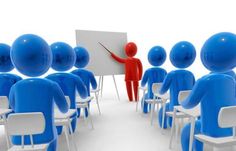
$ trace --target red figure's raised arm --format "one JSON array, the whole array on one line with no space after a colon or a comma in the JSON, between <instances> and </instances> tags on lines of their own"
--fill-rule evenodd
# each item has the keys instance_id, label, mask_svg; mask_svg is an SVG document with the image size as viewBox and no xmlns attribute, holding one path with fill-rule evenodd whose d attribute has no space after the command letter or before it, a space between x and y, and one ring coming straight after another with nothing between
<instances>
[{"instance_id":1,"label":"red figure's raised arm","mask_svg":"<svg viewBox=\"0 0 236 151\"><path fill-rule=\"evenodd\" d=\"M138 59L138 64L139 76L139 80L141 80L143 72L143 69L141 61Z\"/></svg>"},{"instance_id":2,"label":"red figure's raised arm","mask_svg":"<svg viewBox=\"0 0 236 151\"><path fill-rule=\"evenodd\" d=\"M121 63L125 63L125 61L126 59L121 58L117 56L113 53L111 53L112 58L116 60L117 62Z\"/></svg>"}]
</instances>

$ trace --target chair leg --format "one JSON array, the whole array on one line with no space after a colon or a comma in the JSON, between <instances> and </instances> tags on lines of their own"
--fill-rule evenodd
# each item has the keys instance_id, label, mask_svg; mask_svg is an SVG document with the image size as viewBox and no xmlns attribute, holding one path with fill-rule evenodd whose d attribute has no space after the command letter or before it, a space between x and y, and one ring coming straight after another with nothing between
<instances>
[{"instance_id":1,"label":"chair leg","mask_svg":"<svg viewBox=\"0 0 236 151\"><path fill-rule=\"evenodd\" d=\"M177 142L179 141L178 137L179 133L179 126L180 122L179 124L179 118L176 118L176 125L175 123L176 127L175 134L175 138Z\"/></svg>"},{"instance_id":2,"label":"chair leg","mask_svg":"<svg viewBox=\"0 0 236 151\"><path fill-rule=\"evenodd\" d=\"M88 117L90 121L92 129L94 129L93 122L91 116L90 110L89 109L87 105L88 115Z\"/></svg>"},{"instance_id":3,"label":"chair leg","mask_svg":"<svg viewBox=\"0 0 236 151\"><path fill-rule=\"evenodd\" d=\"M162 131L162 135L164 132L164 128L165 116L166 108L166 104L164 102L163 105L161 106L163 106L162 119L162 125L161 127Z\"/></svg>"},{"instance_id":4,"label":"chair leg","mask_svg":"<svg viewBox=\"0 0 236 151\"><path fill-rule=\"evenodd\" d=\"M169 145L169 149L173 148L172 147L172 143L174 134L175 127L176 113L176 109L174 109L173 114L172 124L171 133Z\"/></svg>"},{"instance_id":5,"label":"chair leg","mask_svg":"<svg viewBox=\"0 0 236 151\"><path fill-rule=\"evenodd\" d=\"M69 130L67 126L64 126L65 130L64 132L65 132L66 141L68 149L68 151L71 151L69 139Z\"/></svg>"},{"instance_id":6,"label":"chair leg","mask_svg":"<svg viewBox=\"0 0 236 151\"><path fill-rule=\"evenodd\" d=\"M83 115L83 117L86 125L88 125L86 114L86 108L83 108L84 117Z\"/></svg>"},{"instance_id":7,"label":"chair leg","mask_svg":"<svg viewBox=\"0 0 236 151\"><path fill-rule=\"evenodd\" d=\"M100 107L98 99L98 94L95 92L96 103L98 108L99 114L100 116L101 114Z\"/></svg>"},{"instance_id":8,"label":"chair leg","mask_svg":"<svg viewBox=\"0 0 236 151\"><path fill-rule=\"evenodd\" d=\"M72 142L73 143L76 150L77 151L78 151L78 148L75 142L74 134L72 128L70 121L69 119L68 122L68 123L71 134Z\"/></svg>"},{"instance_id":9,"label":"chair leg","mask_svg":"<svg viewBox=\"0 0 236 151\"><path fill-rule=\"evenodd\" d=\"M155 103L152 103L154 104L150 104L152 105L151 118L151 125L153 125L153 121L155 109Z\"/></svg>"},{"instance_id":10,"label":"chair leg","mask_svg":"<svg viewBox=\"0 0 236 151\"><path fill-rule=\"evenodd\" d=\"M190 134L190 138L189 142L190 140L189 145L189 151L192 151L193 142L194 136L195 122L195 118L191 117L191 125Z\"/></svg>"},{"instance_id":11,"label":"chair leg","mask_svg":"<svg viewBox=\"0 0 236 151\"><path fill-rule=\"evenodd\" d=\"M10 140L7 130L6 126L4 126L5 134L7 145L8 150L10 147ZM4 114L3 118L5 124L6 122L6 116Z\"/></svg>"}]
</instances>

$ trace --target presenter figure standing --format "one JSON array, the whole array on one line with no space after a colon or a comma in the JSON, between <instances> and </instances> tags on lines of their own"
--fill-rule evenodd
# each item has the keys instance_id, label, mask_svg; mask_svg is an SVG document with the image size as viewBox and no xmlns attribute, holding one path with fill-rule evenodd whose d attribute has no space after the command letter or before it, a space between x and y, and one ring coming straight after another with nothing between
<instances>
[{"instance_id":1,"label":"presenter figure standing","mask_svg":"<svg viewBox=\"0 0 236 151\"><path fill-rule=\"evenodd\" d=\"M127 92L129 99L129 101L133 101L133 95L132 90L134 93L135 101L138 101L138 92L139 80L141 80L142 76L142 65L141 61L137 58L134 58L137 52L137 47L135 43L131 42L130 42L125 45L125 52L127 56L127 58L121 58L116 55L108 50L112 57L114 59L118 62L124 64L125 64L125 79ZM133 86L133 90L132 88Z\"/></svg>"}]
</instances>

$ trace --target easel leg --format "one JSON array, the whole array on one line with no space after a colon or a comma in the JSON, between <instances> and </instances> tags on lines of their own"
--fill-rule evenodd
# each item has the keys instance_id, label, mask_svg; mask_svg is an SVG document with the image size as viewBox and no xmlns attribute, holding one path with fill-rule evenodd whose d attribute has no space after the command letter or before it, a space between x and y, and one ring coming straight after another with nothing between
<instances>
[{"instance_id":1,"label":"easel leg","mask_svg":"<svg viewBox=\"0 0 236 151\"><path fill-rule=\"evenodd\" d=\"M103 91L103 80L104 76L101 76L101 97L102 99Z\"/></svg>"},{"instance_id":2,"label":"easel leg","mask_svg":"<svg viewBox=\"0 0 236 151\"><path fill-rule=\"evenodd\" d=\"M119 95L118 90L115 79L114 75L112 75L115 86L118 99L119 100L120 100L120 96Z\"/></svg>"}]
</instances>

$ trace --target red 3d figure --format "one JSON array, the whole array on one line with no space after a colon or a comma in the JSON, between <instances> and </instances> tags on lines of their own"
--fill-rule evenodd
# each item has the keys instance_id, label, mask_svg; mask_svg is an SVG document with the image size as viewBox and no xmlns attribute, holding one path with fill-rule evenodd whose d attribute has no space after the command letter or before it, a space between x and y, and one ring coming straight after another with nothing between
<instances>
[{"instance_id":1,"label":"red 3d figure","mask_svg":"<svg viewBox=\"0 0 236 151\"><path fill-rule=\"evenodd\" d=\"M141 61L137 58L134 58L134 57L137 52L137 47L135 43L131 42L130 42L125 45L125 50L127 57L128 58L121 58L115 55L114 53L110 52L113 59L114 58L117 62L125 64L125 80L126 84L127 92L129 99L129 101L133 101L132 87L133 85L133 89L135 97L135 101L139 100L138 99L138 90L139 80L141 80L142 76L142 65Z\"/></svg>"}]
</instances>

